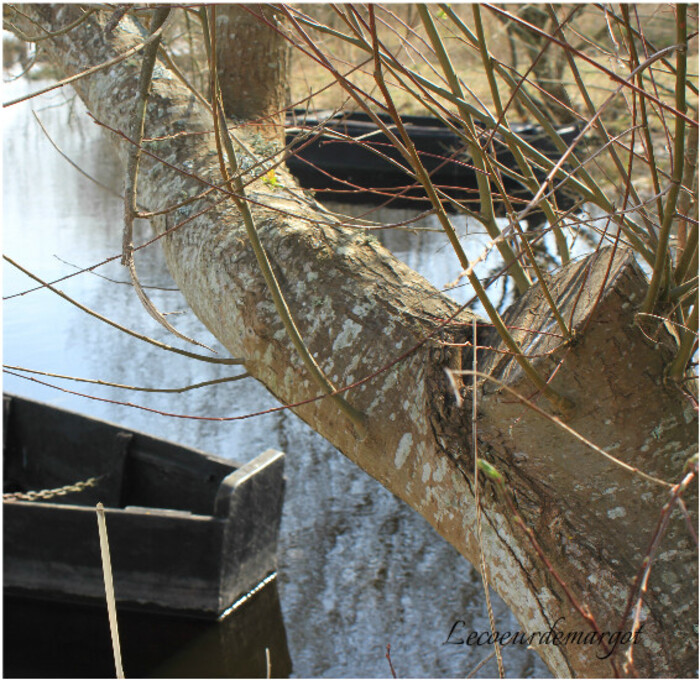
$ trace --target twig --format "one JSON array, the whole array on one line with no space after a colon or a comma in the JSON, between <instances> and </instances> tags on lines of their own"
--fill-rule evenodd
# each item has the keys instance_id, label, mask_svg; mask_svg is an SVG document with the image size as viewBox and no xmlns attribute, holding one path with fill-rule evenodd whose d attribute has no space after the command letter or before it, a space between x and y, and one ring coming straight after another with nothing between
<instances>
[{"instance_id":1,"label":"twig","mask_svg":"<svg viewBox=\"0 0 700 680\"><path fill-rule=\"evenodd\" d=\"M626 81L610 94L606 100L597 108L595 113L579 133L569 146L541 184L540 188L524 209L518 215L518 219L524 219L538 203L556 175L560 171L575 148L588 131L596 122L611 102L636 75L640 71L648 68L663 55L672 52L678 47L673 45L657 53L648 59L631 72ZM640 253L644 253L644 249L640 249Z\"/></svg>"},{"instance_id":2,"label":"twig","mask_svg":"<svg viewBox=\"0 0 700 680\"><path fill-rule=\"evenodd\" d=\"M501 122L507 124L505 117L511 102L516 101L517 87L512 93L507 103L503 107L493 67L495 61L489 52L479 5L475 3L472 7L475 20L477 41L485 71L498 117L498 125L491 133L487 141L487 145L491 143ZM553 225L553 229L561 261L565 265L570 259L568 246L565 235L559 226L554 226L557 221L555 212L551 202L547 197L543 197L541 207L549 223ZM507 144L519 167L527 179L529 185L535 186L537 181L531 164L523 154L518 146L509 140ZM529 72L543 55L549 44L545 45L534 60L519 84L523 83ZM537 272L538 280L544 284L544 280L537 270L538 266L534 257L529 254L530 259ZM521 240L527 245L527 239L520 233ZM567 23L576 10L575 8L567 18ZM557 32L561 31L563 24L558 26Z\"/></svg>"},{"instance_id":3,"label":"twig","mask_svg":"<svg viewBox=\"0 0 700 680\"><path fill-rule=\"evenodd\" d=\"M506 328L498 312L491 302L479 279L472 273L468 277L471 284L500 336L515 356L516 360L526 374L549 401L554 404L557 409L565 413L570 412L573 408L571 401L557 393L539 374L530 363ZM315 52L320 63L332 73L339 83L368 114L389 138L397 144L397 148L401 151L404 147L383 122L368 105L366 101L357 94L352 86L332 65L295 19L290 12L285 10L288 17L311 50ZM444 212L429 179L424 185L436 210ZM470 265L465 253L459 260L465 269ZM369 46L375 55L375 62L379 57L379 45ZM445 222L448 226L446 230L449 234L449 219L445 217ZM420 162L413 168L418 172L421 166ZM409 152L406 157L411 163L412 158Z\"/></svg>"},{"instance_id":4,"label":"twig","mask_svg":"<svg viewBox=\"0 0 700 680\"><path fill-rule=\"evenodd\" d=\"M392 662L390 653L391 647L390 643L387 643L385 656L389 664L390 670L393 678L395 679L398 677L395 670Z\"/></svg>"},{"instance_id":5,"label":"twig","mask_svg":"<svg viewBox=\"0 0 700 680\"><path fill-rule=\"evenodd\" d=\"M648 161L647 166L649 170L655 194L658 195L661 193L661 186L653 142L651 135L651 130L649 124L647 108L647 102L645 97L638 96L641 117L643 138ZM634 69L639 63L639 58L634 37L634 30L630 22L629 5L623 4L621 8L628 39L628 49L632 66ZM657 201L657 211L658 215L663 215L663 204L660 197ZM639 73L637 80L640 88L644 89L644 82L643 73ZM606 17L610 15L606 10Z\"/></svg>"},{"instance_id":6,"label":"twig","mask_svg":"<svg viewBox=\"0 0 700 680\"><path fill-rule=\"evenodd\" d=\"M170 13L170 6L160 6L154 12L151 22L151 31L154 36L157 32L159 36L144 49L138 88L138 96L130 124L131 137L137 142L129 147L128 153L124 199L124 224L121 263L128 268L131 280L138 298L149 315L170 332L181 339L214 352L213 349L195 340L175 329L155 306L141 285L136 270L133 254L133 223L138 211L137 200L137 188L142 142L144 134L147 109L152 76L164 24Z\"/></svg>"},{"instance_id":7,"label":"twig","mask_svg":"<svg viewBox=\"0 0 700 680\"><path fill-rule=\"evenodd\" d=\"M657 47L647 38L643 31L633 28L632 30L635 38L640 41L645 51L651 51L652 53L658 51ZM613 5L603 5L595 2L595 7L605 13L607 17L614 19L617 23L624 23L622 19L611 9ZM676 74L676 69L672 62L663 58L662 62L670 74L675 78ZM696 95L698 94L698 87L691 79L687 84L690 90Z\"/></svg>"},{"instance_id":8,"label":"twig","mask_svg":"<svg viewBox=\"0 0 700 680\"><path fill-rule=\"evenodd\" d=\"M411 88L406 91L422 100L430 96L431 91L456 106L465 106L472 116L482 122L488 130L493 130L497 122L488 112L484 113L446 89L429 80L416 71L412 71L384 51L380 50L381 57L386 66L391 69L394 76L398 70L411 80ZM307 16L300 14L297 10L294 16L286 5L284 9L295 28L304 38L311 50L315 50L315 44L298 24L301 23L323 33L353 45L371 54L373 49L370 44L348 36L332 28L319 23ZM547 170L554 166L552 160L521 139L510 130L506 128L501 130L504 137L511 139L522 148L523 153ZM596 194L575 178L571 177L574 187L588 200L600 200L602 194ZM562 143L558 135L549 121L537 118L554 139ZM327 63L295 43L297 48L333 72ZM445 5L441 7L449 17L454 16L460 23L460 29L468 30L456 16L451 8ZM603 205L610 206L604 200ZM370 103L377 104L373 99Z\"/></svg>"},{"instance_id":9,"label":"twig","mask_svg":"<svg viewBox=\"0 0 700 680\"><path fill-rule=\"evenodd\" d=\"M79 270L73 273L62 276L50 282L44 282L40 285L14 294L2 297L3 301L23 296L30 293L46 288L74 277L86 272L90 272L99 267L120 259L121 255L114 255L88 267ZM149 246L161 239L173 233L190 222L217 207L227 199L225 197L219 199L214 203L184 219L160 233L156 235L148 241L134 248L134 252ZM201 197L204 194L200 194L197 198Z\"/></svg>"},{"instance_id":10,"label":"twig","mask_svg":"<svg viewBox=\"0 0 700 680\"><path fill-rule=\"evenodd\" d=\"M98 379L92 379L82 378L29 369L22 367L3 364L3 371L13 371L11 370L60 379L86 383L128 390L152 393L183 393L190 390L228 382L234 382L251 376L248 372L236 376L232 376L193 384L175 388L156 388L140 387L110 382Z\"/></svg>"},{"instance_id":11,"label":"twig","mask_svg":"<svg viewBox=\"0 0 700 680\"><path fill-rule=\"evenodd\" d=\"M121 4L113 12L105 24L104 29L104 34L111 34L123 18L129 11L131 9L131 5L127 4Z\"/></svg>"},{"instance_id":12,"label":"twig","mask_svg":"<svg viewBox=\"0 0 700 680\"><path fill-rule=\"evenodd\" d=\"M124 201L124 195L104 184L86 172L65 153L56 143L50 135L35 111L31 111L48 140L57 152L73 167L81 174L95 184L109 193L116 198ZM211 187L206 189L201 193L172 205L158 211L146 211L142 209L134 216L137 218L146 219L171 212L203 198L215 189ZM134 252L140 249L142 247L134 248Z\"/></svg>"},{"instance_id":13,"label":"twig","mask_svg":"<svg viewBox=\"0 0 700 680\"><path fill-rule=\"evenodd\" d=\"M471 151L472 160L478 170L476 175L479 194L481 215L479 219L483 223L492 239L496 239L500 233L500 229L496 223L495 218L492 194L486 162L486 153L476 141L475 129L471 114L466 106L459 106L460 117L463 127L469 138L469 147ZM418 11L435 53L445 76L454 95L461 100L465 98L459 79L456 74L446 49L429 12L425 5L418 5ZM509 273L512 277L521 295L531 286L531 282L506 241L502 241L498 244L499 250L504 260L508 264L514 263L513 271ZM465 268L469 265L461 264Z\"/></svg>"},{"instance_id":14,"label":"twig","mask_svg":"<svg viewBox=\"0 0 700 680\"><path fill-rule=\"evenodd\" d=\"M488 571L485 557L481 521L481 507L479 475L478 436L478 390L477 331L476 318L472 320L472 337L473 341L472 358L472 452L474 458L474 492L476 515L476 526L479 549L480 567L485 598L491 632L494 636L494 649L500 678L504 678L505 674L501 650L496 634L496 626L490 596Z\"/></svg>"},{"instance_id":15,"label":"twig","mask_svg":"<svg viewBox=\"0 0 700 680\"><path fill-rule=\"evenodd\" d=\"M677 200L681 189L685 159L685 138L686 124L684 118L687 107L685 94L686 84L687 48L687 25L686 21L687 5L681 3L676 7L677 17L677 39L676 112L674 138L673 167L670 189L664 208L663 219L659 235L653 271L646 296L640 311L648 313L652 311L656 303L662 278L670 265L668 246L671 228L674 220Z\"/></svg>"},{"instance_id":16,"label":"twig","mask_svg":"<svg viewBox=\"0 0 700 680\"><path fill-rule=\"evenodd\" d=\"M632 174L624 166L615 146L610 143L610 136L602 118L597 117L595 125L603 139L604 145L600 148L607 150L608 154L616 168L619 178L625 183L625 202L627 202L627 194L631 193L636 204L642 208L643 204L631 180ZM565 51L568 64L581 95L586 105L589 115L595 117L598 108L590 97L589 89L584 82L573 56L569 51ZM640 209L639 213L646 226L649 241L652 245L656 238L653 225L645 209ZM638 59L630 68L641 84L645 69L639 69ZM658 170L654 164L653 175L658 178ZM657 191L657 185L653 183L657 196L660 192L660 187ZM646 112L646 107L642 108L643 120ZM630 163L635 156L631 152ZM647 103L644 98L640 98L643 104ZM634 138L630 148L634 149Z\"/></svg>"},{"instance_id":17,"label":"twig","mask_svg":"<svg viewBox=\"0 0 700 680\"><path fill-rule=\"evenodd\" d=\"M674 505L681 500L682 494L690 483L697 475L697 456L694 464L689 460L690 471L684 477L682 481L671 488L671 497L663 507L647 550L630 592L626 607L621 619L621 628L624 624L631 610L633 601L637 597L634 620L631 633L635 634L639 627L643 598L646 590L653 560L668 526ZM632 645L626 654L626 664L632 666Z\"/></svg>"},{"instance_id":18,"label":"twig","mask_svg":"<svg viewBox=\"0 0 700 680\"><path fill-rule=\"evenodd\" d=\"M690 265L697 251L698 243L698 222L693 223L684 248L679 258L675 273L675 280L680 285L686 278L689 272L694 273Z\"/></svg>"},{"instance_id":19,"label":"twig","mask_svg":"<svg viewBox=\"0 0 700 680\"><path fill-rule=\"evenodd\" d=\"M3 108L11 106L43 94L71 83L97 72L103 69L108 68L124 60L143 49L154 41L159 39L161 35L162 27L145 41L129 49L112 59L85 70L73 76L66 78L51 85L29 94L2 104Z\"/></svg>"},{"instance_id":20,"label":"twig","mask_svg":"<svg viewBox=\"0 0 700 680\"><path fill-rule=\"evenodd\" d=\"M687 364L693 354L698 341L698 328L700 300L696 289L693 309L686 323L686 327L682 329L680 346L677 354L669 370L669 376L674 380L678 381L682 380L685 374Z\"/></svg>"},{"instance_id":21,"label":"twig","mask_svg":"<svg viewBox=\"0 0 700 680\"><path fill-rule=\"evenodd\" d=\"M55 31L49 31L39 24L36 20L17 9L17 5L10 5L10 11L18 14L40 28L44 33L44 35L38 36L33 36L27 35L16 26L8 21L11 31L17 35L22 41L34 43L49 39L56 38L69 32L84 22L87 18L98 10L98 8L90 8L85 10L83 15L63 28Z\"/></svg>"},{"instance_id":22,"label":"twig","mask_svg":"<svg viewBox=\"0 0 700 680\"><path fill-rule=\"evenodd\" d=\"M493 651L478 663L465 677L470 678L474 677L476 673L494 657L497 652Z\"/></svg>"},{"instance_id":23,"label":"twig","mask_svg":"<svg viewBox=\"0 0 700 680\"><path fill-rule=\"evenodd\" d=\"M120 199L124 198L121 194L90 175L81 168L69 157L61 150L48 132L42 121L34 110L32 110L32 114L46 137L50 143L59 154L74 168L82 175L113 196Z\"/></svg>"},{"instance_id":24,"label":"twig","mask_svg":"<svg viewBox=\"0 0 700 680\"><path fill-rule=\"evenodd\" d=\"M91 270L91 268L82 268L54 254L54 256L57 260L77 270L77 273L89 273L111 283L130 286L132 284L128 281L122 281L108 277ZM178 288L172 288L157 286L144 286L144 288L166 292L180 292Z\"/></svg>"},{"instance_id":25,"label":"twig","mask_svg":"<svg viewBox=\"0 0 700 680\"><path fill-rule=\"evenodd\" d=\"M3 79L3 83L9 83L14 82L20 79L28 73L33 67L36 64L41 51L39 48L36 48L32 57L28 64L23 69L20 73L7 79Z\"/></svg>"},{"instance_id":26,"label":"twig","mask_svg":"<svg viewBox=\"0 0 700 680\"><path fill-rule=\"evenodd\" d=\"M6 255L2 255L5 260L31 278L72 304L88 314L102 321L127 334L156 346L162 349L210 363L217 363L229 365L239 365L244 363L244 359L228 358L220 358L197 354L170 346L166 344L127 328L98 313L75 300L60 290L43 280L35 274L23 267Z\"/></svg>"},{"instance_id":27,"label":"twig","mask_svg":"<svg viewBox=\"0 0 700 680\"><path fill-rule=\"evenodd\" d=\"M573 52L575 56L587 62L613 80L645 97L658 106L674 114L680 113L678 110L637 87L634 83L609 69L584 52L546 33L541 29L512 14L497 5L486 3L483 5L494 13L503 15L533 32L543 36L564 49ZM677 46L671 46L657 51L656 55L660 58L675 50ZM680 114L688 124L698 124L683 113Z\"/></svg>"},{"instance_id":28,"label":"twig","mask_svg":"<svg viewBox=\"0 0 700 680\"><path fill-rule=\"evenodd\" d=\"M159 47L159 51L167 66L197 99L202 105L211 110L211 105L197 89L189 81L185 75L177 65L164 46L161 44Z\"/></svg>"},{"instance_id":29,"label":"twig","mask_svg":"<svg viewBox=\"0 0 700 680\"><path fill-rule=\"evenodd\" d=\"M133 287L144 308L153 319L177 337L190 343L199 346L216 354L215 350L207 345L193 339L177 330L168 322L163 314L157 309L148 296L142 286L137 276L134 259L132 257L128 264L129 271Z\"/></svg>"},{"instance_id":30,"label":"twig","mask_svg":"<svg viewBox=\"0 0 700 680\"><path fill-rule=\"evenodd\" d=\"M521 88L522 79L517 83L507 68L497 62L496 66L499 74L514 91L518 91L521 102L527 110L543 128L561 153L572 153L574 145L568 148L552 124L532 100ZM582 175L581 180L569 173L568 178L572 187L586 202L590 202L600 207L604 212L611 214L616 212L614 207L591 174L582 165L575 167L575 173ZM629 239L635 239L635 249L643 255L649 262L653 262L653 256L639 239L634 234L635 225L623 219L623 227ZM440 7L466 37L475 45L478 41L468 28L448 5L441 4ZM532 159L546 171L551 170L561 176L563 170L546 157L534 158L532 150L523 145L521 150L527 157ZM510 148L512 140L515 145L522 145L509 129L502 129L502 133ZM515 20L514 15L491 9L511 19ZM493 129L495 124L487 124L487 128ZM579 53L567 43L566 45L577 54Z\"/></svg>"}]
</instances>

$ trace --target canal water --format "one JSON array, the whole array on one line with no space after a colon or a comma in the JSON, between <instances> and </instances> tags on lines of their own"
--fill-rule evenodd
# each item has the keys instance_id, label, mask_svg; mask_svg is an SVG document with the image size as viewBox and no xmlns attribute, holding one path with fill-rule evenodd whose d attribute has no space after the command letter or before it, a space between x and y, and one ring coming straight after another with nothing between
<instances>
[{"instance_id":1,"label":"canal water","mask_svg":"<svg viewBox=\"0 0 700 680\"><path fill-rule=\"evenodd\" d=\"M479 574L423 520L288 411L227 423L170 418L130 407L88 399L8 374L4 375L4 390L98 417L244 463L271 446L287 453L287 486L279 544L277 582L217 626L122 613L126 674L180 677L254 676L265 675L265 648L269 648L274 675L298 677L389 677L387 643L398 677L463 677L493 650L444 644L454 621L463 620L468 630L487 631L489 626ZM106 135L92 123L72 91L64 89L6 109L3 130L3 252L48 281L117 255L121 240L121 201L78 173L53 148L32 114L34 110L60 148L91 176L118 191L123 175ZM3 302L3 363L40 371L147 387L174 387L235 375L238 369L192 361L131 338L87 315L44 289ZM104 612L11 599L5 609L5 675L30 677L95 676L110 673L111 653ZM232 416L263 410L278 405L263 387L251 379L175 394L146 394L37 376L38 380L110 400L127 401L161 411L206 416ZM122 324L172 345L180 342L148 317L128 284L123 268L115 262L64 281L59 287L76 300ZM432 221L412 225L424 231L378 232L397 255L440 287L454 280L460 271L456 259ZM182 332L227 353L192 314L170 278L159 250L154 246L138 254L137 269L154 302ZM504 649L507 677L550 677L546 668L531 650ZM26 276L4 262L3 296L11 296L36 285ZM503 603L493 595L498 630L517 631L520 627ZM473 257L487 240L463 221L456 224ZM4 101L40 86L20 80L5 86ZM407 211L383 211L371 217L388 223L409 219ZM492 659L474 677L492 677L498 673ZM470 298L470 290L460 287L452 293L461 301ZM142 225L136 237L146 241L148 230ZM65 648L72 639L78 651ZM354 214L369 208L353 206Z\"/></svg>"}]
</instances>

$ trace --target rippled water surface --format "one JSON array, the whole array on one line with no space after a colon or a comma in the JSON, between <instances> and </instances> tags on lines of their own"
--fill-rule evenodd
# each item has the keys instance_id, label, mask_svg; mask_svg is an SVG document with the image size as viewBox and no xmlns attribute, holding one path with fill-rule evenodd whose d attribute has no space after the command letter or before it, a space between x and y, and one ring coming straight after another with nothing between
<instances>
[{"instance_id":1,"label":"rippled water surface","mask_svg":"<svg viewBox=\"0 0 700 680\"><path fill-rule=\"evenodd\" d=\"M431 529L424 520L349 461L292 414L284 411L243 421L220 423L202 420L168 418L147 411L86 399L6 374L3 389L108 420L226 457L246 461L270 446L287 452L287 488L278 554L278 593L294 677L387 677L386 645L390 642L393 663L400 677L462 677L492 651L488 647L470 648L443 644L454 620L462 619L469 630L486 631L488 624L479 574ZM122 172L106 136L85 115L79 102L61 91L8 109L3 132L3 251L47 281L118 254L122 203L74 170L48 142L31 113L33 107L58 145L89 174L118 190ZM46 290L7 300L4 304L4 363L37 370L135 385L176 387L235 374L238 369L191 361L131 338L90 317ZM41 380L108 399L128 401L157 410L204 416L234 416L278 405L261 385L250 379L175 395L148 395L36 376ZM114 262L59 284L63 291L99 313L170 344L180 343L146 315L130 287L103 278L126 281L124 269ZM397 255L440 287L455 279L460 268L440 235L426 231L418 233L381 234ZM178 291L151 290L154 302L181 331L226 353L189 310ZM149 248L138 255L137 264L144 285L174 288L158 248ZM505 661L508 677L542 677L550 674L536 656L524 650L505 649ZM36 284L8 264L4 264L4 296L23 291ZM519 626L502 602L493 596L499 630L519 631ZM28 86L21 81L5 88L5 101ZM492 660L475 674L479 678L497 674ZM384 212L378 217L388 222L407 218L409 214ZM191 659L181 672L198 675ZM485 242L481 236L470 235L469 246ZM462 301L470 295L465 288L453 293ZM149 233L143 226L137 236L143 242ZM466 223L458 227L466 235Z\"/></svg>"}]
</instances>

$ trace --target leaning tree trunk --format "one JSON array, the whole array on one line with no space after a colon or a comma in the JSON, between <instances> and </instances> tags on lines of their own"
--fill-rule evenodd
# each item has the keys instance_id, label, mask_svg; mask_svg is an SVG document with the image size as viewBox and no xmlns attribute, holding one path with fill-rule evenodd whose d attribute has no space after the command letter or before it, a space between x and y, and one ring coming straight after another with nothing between
<instances>
[{"instance_id":1,"label":"leaning tree trunk","mask_svg":"<svg viewBox=\"0 0 700 680\"><path fill-rule=\"evenodd\" d=\"M368 419L363 438L332 399L319 399L293 409L342 452L426 518L438 532L472 562L479 564L471 438L470 378L464 378L465 403L459 408L444 369L470 368L466 350L445 344L469 341L471 315L465 311L443 326L457 306L370 238L315 210L299 198L293 179L278 168L275 185L259 180L248 186L249 204L260 236L303 337L327 376L341 387L368 378L345 395ZM508 494L537 542L521 529L503 493L488 484L481 487L483 545L492 583L528 632L591 630L569 595L591 612L601 631L628 631L632 622L620 620L670 490L618 466L568 432L528 408L493 380L478 383L478 426L480 453L505 477ZM686 462L696 450L696 416L690 404L661 378L670 353L663 343L653 344L632 323L646 283L629 253L604 251L565 268L551 283L564 317L573 319L578 341L559 348L550 334L523 334L522 343L542 373L555 373L551 384L576 405L565 425L619 459L671 484L681 480ZM194 203L154 219L171 273L197 315L234 355L245 359L246 369L288 405L321 395L292 347L272 303L235 205L214 191ZM156 68L145 133L161 140L152 148L165 163L143 155L138 202L156 211L221 182L212 134L211 114L163 67ZM655 556L642 611L643 627L633 651L636 671L643 676L689 676L696 671L696 549L677 509ZM143 39L128 17L112 33L103 31L106 14L96 13L75 29L43 43L54 62L70 75L114 57ZM76 89L95 118L117 130L127 129L137 88L140 63L129 60L76 82ZM601 646L553 643L535 637L532 644L558 676L612 676L611 660L599 659ZM547 330L554 325L536 286L510 308L505 322L514 327ZM507 353L481 351L478 369L529 397L533 391ZM21 8L52 32L78 17L77 6L39 5ZM259 150L259 137L237 133L253 153ZM251 167L257 160L237 145L241 167ZM36 28L17 15L16 24L33 33ZM695 501L685 496L695 522ZM123 155L127 143L114 135Z\"/></svg>"}]
</instances>

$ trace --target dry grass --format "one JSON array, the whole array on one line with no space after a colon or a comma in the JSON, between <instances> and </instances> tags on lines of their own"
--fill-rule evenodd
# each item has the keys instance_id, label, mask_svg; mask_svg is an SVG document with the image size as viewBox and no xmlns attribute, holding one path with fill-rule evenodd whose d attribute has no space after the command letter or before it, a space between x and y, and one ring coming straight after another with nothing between
<instances>
[{"instance_id":1,"label":"dry grass","mask_svg":"<svg viewBox=\"0 0 700 680\"><path fill-rule=\"evenodd\" d=\"M384 24L380 29L382 40L388 51L400 57L404 63L417 73L434 80L443 80L436 58L429 47L415 5L377 5L377 16ZM602 14L590 5L579 6L567 37L571 43L600 61L605 67L622 74L630 72L625 60L618 31L612 34ZM343 90L326 68L296 49L290 87L292 101L299 101L313 95L310 108L353 108ZM453 63L475 103L482 102L488 108L492 107L491 93L479 53L464 40L451 23L433 11ZM637 10L644 35L661 49L673 43L675 27L672 7L668 5L640 5ZM331 37L313 34L338 71L346 72L366 60L368 55L358 48ZM508 64L513 63L513 54L505 24L485 9L482 13L489 50L495 59ZM600 105L611 92L613 85L597 68L581 60L576 60L595 105ZM300 5L299 9L316 20L340 31L348 32L347 26L329 5ZM393 83L392 94L400 111L406 114L425 114L425 108L416 96ZM352 82L370 94L377 94L372 62L368 63L352 75ZM582 110L583 100L568 69L564 67L564 77L561 82L566 86L577 109ZM672 92L674 80L666 68L655 68L654 73L657 86L663 91ZM524 72L533 59L521 42L515 42L518 71ZM474 31L474 25L470 5L453 5L454 12ZM613 109L622 126L625 122L626 106L622 100ZM562 50L553 45L547 52L550 59L564 59ZM569 13L571 6L561 6L558 11L560 19ZM697 40L692 51L697 57ZM516 11L518 6L503 5Z\"/></svg>"}]
</instances>

